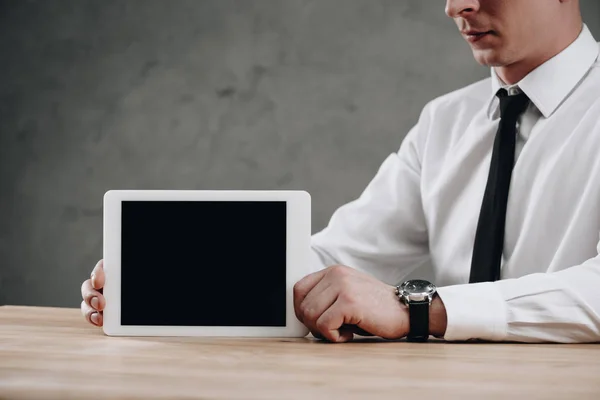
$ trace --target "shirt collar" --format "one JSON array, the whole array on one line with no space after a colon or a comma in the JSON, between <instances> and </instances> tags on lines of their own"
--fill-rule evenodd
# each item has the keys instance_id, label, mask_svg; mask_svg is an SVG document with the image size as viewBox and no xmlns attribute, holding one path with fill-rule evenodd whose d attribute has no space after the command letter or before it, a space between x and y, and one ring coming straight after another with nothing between
<instances>
[{"instance_id":1,"label":"shirt collar","mask_svg":"<svg viewBox=\"0 0 600 400\"><path fill-rule=\"evenodd\" d=\"M600 48L585 23L581 32L577 39L564 50L532 71L516 84L529 98L545 118L551 116L554 112L583 78L598 58ZM508 86L503 83L492 68L491 73L492 94L488 104L487 114L490 119L497 117L498 105L496 94L499 89Z\"/></svg>"}]
</instances>

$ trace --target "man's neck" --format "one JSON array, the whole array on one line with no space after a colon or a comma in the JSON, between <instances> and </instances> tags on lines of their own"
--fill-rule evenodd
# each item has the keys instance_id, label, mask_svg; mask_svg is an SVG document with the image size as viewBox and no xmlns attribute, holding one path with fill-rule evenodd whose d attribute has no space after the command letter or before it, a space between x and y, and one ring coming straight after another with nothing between
<instances>
[{"instance_id":1,"label":"man's neck","mask_svg":"<svg viewBox=\"0 0 600 400\"><path fill-rule=\"evenodd\" d=\"M553 41L553 45L547 47L547 50L528 59L524 59L509 65L494 67L494 69L499 78L506 84L511 85L518 83L520 81L532 71L561 52L574 42L580 34L583 27L582 22L577 29L571 29L568 34L560 35L557 40Z\"/></svg>"}]
</instances>

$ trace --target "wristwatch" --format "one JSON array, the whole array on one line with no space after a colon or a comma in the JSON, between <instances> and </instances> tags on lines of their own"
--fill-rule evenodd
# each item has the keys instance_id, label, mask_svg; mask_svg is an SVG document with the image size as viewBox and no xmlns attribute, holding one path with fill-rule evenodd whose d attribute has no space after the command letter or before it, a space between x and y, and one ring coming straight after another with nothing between
<instances>
[{"instance_id":1,"label":"wristwatch","mask_svg":"<svg viewBox=\"0 0 600 400\"><path fill-rule=\"evenodd\" d=\"M424 342L428 340L429 334L429 310L433 297L437 290L434 284L425 280L408 280L396 287L396 293L402 303L403 303L409 308L409 320L410 326L407 341L416 342Z\"/></svg>"}]
</instances>

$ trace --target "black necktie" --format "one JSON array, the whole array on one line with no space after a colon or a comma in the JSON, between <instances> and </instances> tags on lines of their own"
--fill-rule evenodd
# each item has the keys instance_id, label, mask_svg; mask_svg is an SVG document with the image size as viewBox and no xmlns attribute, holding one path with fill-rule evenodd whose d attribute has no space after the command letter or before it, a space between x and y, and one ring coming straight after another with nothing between
<instances>
[{"instance_id":1,"label":"black necktie","mask_svg":"<svg viewBox=\"0 0 600 400\"><path fill-rule=\"evenodd\" d=\"M510 96L505 89L501 89L497 94L500 100L501 119L495 138L488 179L484 194L475 237L469 282L472 283L499 280L500 276L501 260L503 248L507 203L511 178L515 155L516 131L516 124L519 117L526 109L529 99L524 93Z\"/></svg>"}]
</instances>

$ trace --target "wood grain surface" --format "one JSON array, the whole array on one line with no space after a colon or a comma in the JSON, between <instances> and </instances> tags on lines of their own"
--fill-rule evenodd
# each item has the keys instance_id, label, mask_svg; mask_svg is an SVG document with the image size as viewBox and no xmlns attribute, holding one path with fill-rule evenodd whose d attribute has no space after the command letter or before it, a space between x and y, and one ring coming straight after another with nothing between
<instances>
[{"instance_id":1,"label":"wood grain surface","mask_svg":"<svg viewBox=\"0 0 600 400\"><path fill-rule=\"evenodd\" d=\"M507 395L533 399L600 399L600 345L449 343L438 341L420 344L364 338L345 344L330 344L309 338L295 339L107 337L97 328L88 325L77 309L2 306L0 310L0 399L163 399L186 398L219 399L339 399L370 398L395 399L420 398L450 399L455 398L507 399Z\"/></svg>"}]
</instances>

